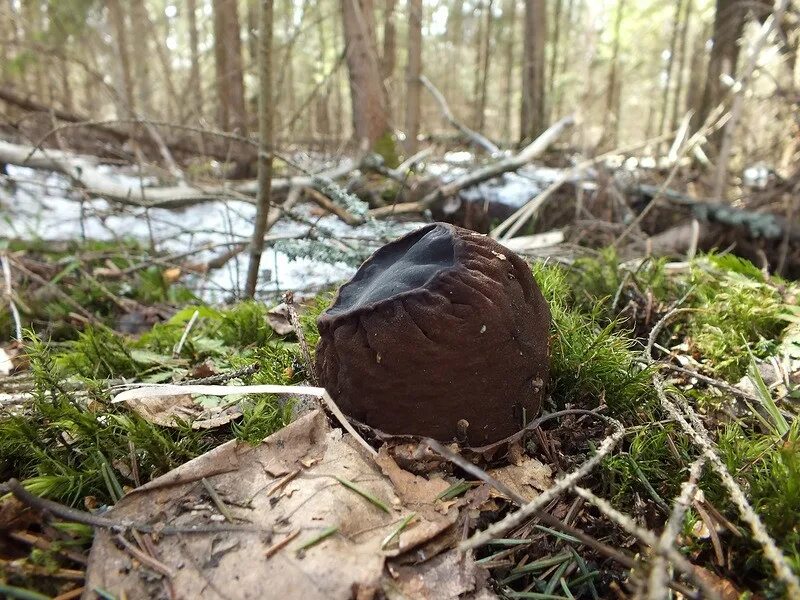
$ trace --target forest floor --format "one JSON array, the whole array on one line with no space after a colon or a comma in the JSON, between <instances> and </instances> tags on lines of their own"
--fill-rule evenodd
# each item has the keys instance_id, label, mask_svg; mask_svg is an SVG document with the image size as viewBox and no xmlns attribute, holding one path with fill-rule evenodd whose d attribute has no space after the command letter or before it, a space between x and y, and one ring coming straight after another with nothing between
<instances>
[{"instance_id":1,"label":"forest floor","mask_svg":"<svg viewBox=\"0 0 800 600\"><path fill-rule=\"evenodd\" d=\"M683 592L704 583L726 599L749 593L770 599L790 595L800 571L800 316L797 284L766 273L745 260L729 254L702 254L685 263L652 258L623 262L613 250L603 250L566 264L554 260L532 261L532 269L552 311L552 374L544 414L571 409L591 410L621 425L621 437L594 469L543 507L546 513L635 559L631 569L571 536L542 525L534 514L475 552L476 563L490 572L488 588L507 598L634 597L659 568L652 550L662 532L697 569L689 577L674 576ZM7 342L0 353L0 481L18 479L29 493L82 511L79 515L101 515L130 491L233 439L255 446L308 407L283 395L236 395L235 386L262 384L297 385L311 379L303 345L316 345L315 317L332 300L329 288L300 304L301 330L265 303L205 304L141 244L114 241L58 244L12 242L2 254L6 270L26 274L10 295L21 312L24 342ZM82 591L93 532L90 519L71 520L8 496L0 503L0 592L17 598L74 597ZM606 426L585 416L568 413L542 424L525 446L526 453L548 467L555 478L571 473L594 455L609 432ZM220 399L201 394L184 412L147 412L111 400L129 382L229 384L232 393ZM514 511L513 499L502 493L486 498L458 536L462 538ZM453 501L489 484L457 467L441 472L449 487L436 502ZM132 564L145 578L170 579L135 552ZM5 310L0 329L14 331L14 318ZM88 590L103 598L120 597L116 591ZM192 426L203 419L215 421L202 429Z\"/></svg>"}]
</instances>

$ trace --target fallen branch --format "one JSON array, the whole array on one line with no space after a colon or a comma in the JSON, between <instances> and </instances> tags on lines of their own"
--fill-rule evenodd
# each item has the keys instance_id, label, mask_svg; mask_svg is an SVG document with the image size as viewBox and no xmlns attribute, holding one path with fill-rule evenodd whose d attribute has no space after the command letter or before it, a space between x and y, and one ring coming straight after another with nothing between
<instances>
[{"instance_id":1,"label":"fallen branch","mask_svg":"<svg viewBox=\"0 0 800 600\"><path fill-rule=\"evenodd\" d=\"M354 226L364 223L363 219L351 213L341 206L337 204L315 188L311 187L304 188L305 196L326 211L336 216L348 225Z\"/></svg>"},{"instance_id":2,"label":"fallen branch","mask_svg":"<svg viewBox=\"0 0 800 600\"><path fill-rule=\"evenodd\" d=\"M229 199L234 199L254 204L258 185L256 180L224 185L204 186L184 185L142 188L138 183L132 184L118 183L95 168L101 162L99 158L55 150L46 150L0 141L0 162L25 167L62 173L70 178L91 197L101 197L121 204L149 208L182 208L192 204ZM311 187L318 178L335 179L341 177L358 168L359 162L348 159L336 167L322 173L273 180L272 189L277 192L286 193L293 187Z\"/></svg>"},{"instance_id":3,"label":"fallen branch","mask_svg":"<svg viewBox=\"0 0 800 600\"><path fill-rule=\"evenodd\" d=\"M396 204L390 213L420 212L445 199L455 195L462 190L478 184L507 172L518 170L538 157L561 135L574 124L574 118L570 116L562 119L550 127L539 137L517 154L478 169L441 186L427 195L420 202Z\"/></svg>"},{"instance_id":4,"label":"fallen branch","mask_svg":"<svg viewBox=\"0 0 800 600\"><path fill-rule=\"evenodd\" d=\"M510 239L519 229L535 215L555 191L572 178L578 176L586 169L613 155L624 154L667 138L672 134L670 133L623 148L618 148L582 162L566 170L560 178L555 181L543 191L518 209L509 217L493 230L490 234L493 239L502 240Z\"/></svg>"},{"instance_id":5,"label":"fallen branch","mask_svg":"<svg viewBox=\"0 0 800 600\"><path fill-rule=\"evenodd\" d=\"M422 75L419 80L432 96L439 106L446 120L455 128L476 145L491 154L496 154L500 152L500 148L484 136L461 123L456 119L443 95L432 83L426 76Z\"/></svg>"},{"instance_id":6,"label":"fallen branch","mask_svg":"<svg viewBox=\"0 0 800 600\"><path fill-rule=\"evenodd\" d=\"M151 131L144 131L136 127L120 128L114 127L115 124L144 124L149 126L162 125L179 129L187 129L205 135L219 136L219 132L205 132L175 124L151 122L141 119L121 119L97 121L86 116L42 104L18 94L9 88L0 88L0 100L26 111L45 114L65 123L49 131L39 143L45 140L58 131L68 128L81 127L89 128L111 138L120 144L132 139L142 145L156 148L162 156L164 152L161 143L170 151L193 155L205 155L220 160L231 160L229 147L210 147L205 144L198 144L185 140L164 140L160 142L154 138ZM256 153L254 148L252 155Z\"/></svg>"}]
</instances>

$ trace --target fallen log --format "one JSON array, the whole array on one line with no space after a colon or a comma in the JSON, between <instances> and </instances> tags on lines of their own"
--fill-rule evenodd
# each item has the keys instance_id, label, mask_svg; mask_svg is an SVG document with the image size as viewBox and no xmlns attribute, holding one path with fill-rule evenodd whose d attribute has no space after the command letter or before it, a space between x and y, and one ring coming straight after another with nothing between
<instances>
[{"instance_id":1,"label":"fallen log","mask_svg":"<svg viewBox=\"0 0 800 600\"><path fill-rule=\"evenodd\" d=\"M697 199L673 189L667 188L662 191L659 198L671 204L688 208L692 212L693 216L701 222L714 223L733 228L742 228L754 239L780 240L788 235L789 240L795 242L800 241L800 231L782 216L767 212L757 212L734 207L727 203L718 201ZM643 184L638 186L637 190L644 198L651 200L658 195L659 187Z\"/></svg>"},{"instance_id":2,"label":"fallen log","mask_svg":"<svg viewBox=\"0 0 800 600\"><path fill-rule=\"evenodd\" d=\"M159 146L159 142L148 129L153 127L155 123L144 119L122 119L114 121L97 121L83 115L45 105L18 94L8 87L0 88L0 100L25 111L45 114L65 123L88 128L107 136L119 144L132 140L143 146L151 147L163 155L163 151ZM163 140L163 143L170 152L194 156L203 155L223 161L236 160L255 160L257 146L253 145L252 151L243 156L242 148L243 144L237 147L237 153L231 153L230 143L222 145L205 143L201 144L183 139L179 140ZM195 129L177 125L158 123L163 126L190 130L201 135L215 135L215 131L205 133ZM114 123L136 125L145 125L144 129L137 127L119 128L112 125ZM44 142L55 131L51 130L40 143Z\"/></svg>"},{"instance_id":3,"label":"fallen log","mask_svg":"<svg viewBox=\"0 0 800 600\"><path fill-rule=\"evenodd\" d=\"M131 184L116 182L96 168L101 161L96 157L72 154L67 152L14 144L0 140L0 163L62 173L68 177L90 197L101 197L117 203L136 207L176 209L203 202L233 199L255 204L256 180L221 185L199 186L186 184L160 187L142 187L138 182ZM337 179L358 168L358 161L348 159L333 169L317 174L275 179L272 185L273 191L286 194L293 187L311 187L320 179Z\"/></svg>"}]
</instances>

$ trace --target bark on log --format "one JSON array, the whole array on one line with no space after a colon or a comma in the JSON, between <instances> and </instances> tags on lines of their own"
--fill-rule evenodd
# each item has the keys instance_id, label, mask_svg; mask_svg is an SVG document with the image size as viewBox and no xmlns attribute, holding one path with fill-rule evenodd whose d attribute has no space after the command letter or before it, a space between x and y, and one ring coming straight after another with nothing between
<instances>
[{"instance_id":1,"label":"bark on log","mask_svg":"<svg viewBox=\"0 0 800 600\"><path fill-rule=\"evenodd\" d=\"M0 99L8 104L29 112L36 112L54 116L57 120L67 123L78 124L106 135L120 144L132 139L145 147L151 147L157 152L161 152L151 135L137 127L129 127L128 130L111 126L107 123L97 121L85 115L62 110L39 103L31 99L18 94L8 87L0 87ZM203 155L223 161L229 161L233 159L245 161L250 160L255 160L257 152L255 145L249 155L244 155L240 148L236 148L239 154L231 153L230 140L223 144L206 143L200 144L186 140L164 139L165 145L173 153L194 156ZM209 131L208 136L215 135ZM142 124L149 124L143 120ZM136 118L130 121L135 122Z\"/></svg>"}]
</instances>

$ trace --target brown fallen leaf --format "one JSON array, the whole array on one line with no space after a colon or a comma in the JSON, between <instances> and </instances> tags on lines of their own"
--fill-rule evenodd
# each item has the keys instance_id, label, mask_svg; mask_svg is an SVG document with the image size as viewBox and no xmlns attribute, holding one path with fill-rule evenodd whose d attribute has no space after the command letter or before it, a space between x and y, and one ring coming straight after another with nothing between
<instances>
[{"instance_id":1,"label":"brown fallen leaf","mask_svg":"<svg viewBox=\"0 0 800 600\"><path fill-rule=\"evenodd\" d=\"M273 435L256 447L232 441L131 492L104 516L161 527L156 543L159 560L176 573L171 582L177 597L215 599L261 598L350 599L354 590L381 589L386 573L381 543L412 510L401 504L389 514L336 480L348 480L389 502L398 498L391 480L382 474L370 456L340 430L331 428L322 411L312 411ZM86 577L86 590L101 588L118 597L124 591L128 598L153 598L152 575L145 564L132 569L130 557L115 544L111 531L97 530ZM451 530L456 514L445 523L429 523L423 516L415 520L415 538L399 541L407 547L432 535L452 548L457 540L440 534ZM204 476L230 511L234 523L218 523L219 515L200 480ZM273 473L289 473L300 470L291 482L292 494L269 496L270 487L279 479ZM297 545L333 528L336 532L298 553ZM301 532L297 540L267 556L273 546L295 530ZM447 547L425 554L430 559ZM189 532L175 535L169 528ZM188 498L193 510L185 510ZM224 546L225 552L212 552Z\"/></svg>"},{"instance_id":2,"label":"brown fallen leaf","mask_svg":"<svg viewBox=\"0 0 800 600\"><path fill-rule=\"evenodd\" d=\"M194 430L209 429L227 424L242 415L241 410L237 404L225 406L204 407L189 394L182 394L171 396L145 396L125 400L128 406L147 421L165 427L179 427L180 421L189 422ZM231 393L235 393L234 387Z\"/></svg>"},{"instance_id":3,"label":"brown fallen leaf","mask_svg":"<svg viewBox=\"0 0 800 600\"><path fill-rule=\"evenodd\" d=\"M389 571L393 577L384 579L383 590L389 600L427 600L431 599L444 600L456 600L466 595L481 594L481 598L485 599L498 597L485 588L489 572L475 564L472 554L461 554L453 549L426 562L415 565L389 565Z\"/></svg>"},{"instance_id":4,"label":"brown fallen leaf","mask_svg":"<svg viewBox=\"0 0 800 600\"><path fill-rule=\"evenodd\" d=\"M539 493L553 486L552 469L535 458L524 456L519 459L519 464L512 464L489 470L490 475L507 486L527 501L533 500ZM493 488L491 492L491 497L505 497Z\"/></svg>"},{"instance_id":5,"label":"brown fallen leaf","mask_svg":"<svg viewBox=\"0 0 800 600\"><path fill-rule=\"evenodd\" d=\"M271 328L279 335L288 335L294 331L289 318L289 311L288 307L284 302L267 311L267 321Z\"/></svg>"}]
</instances>

